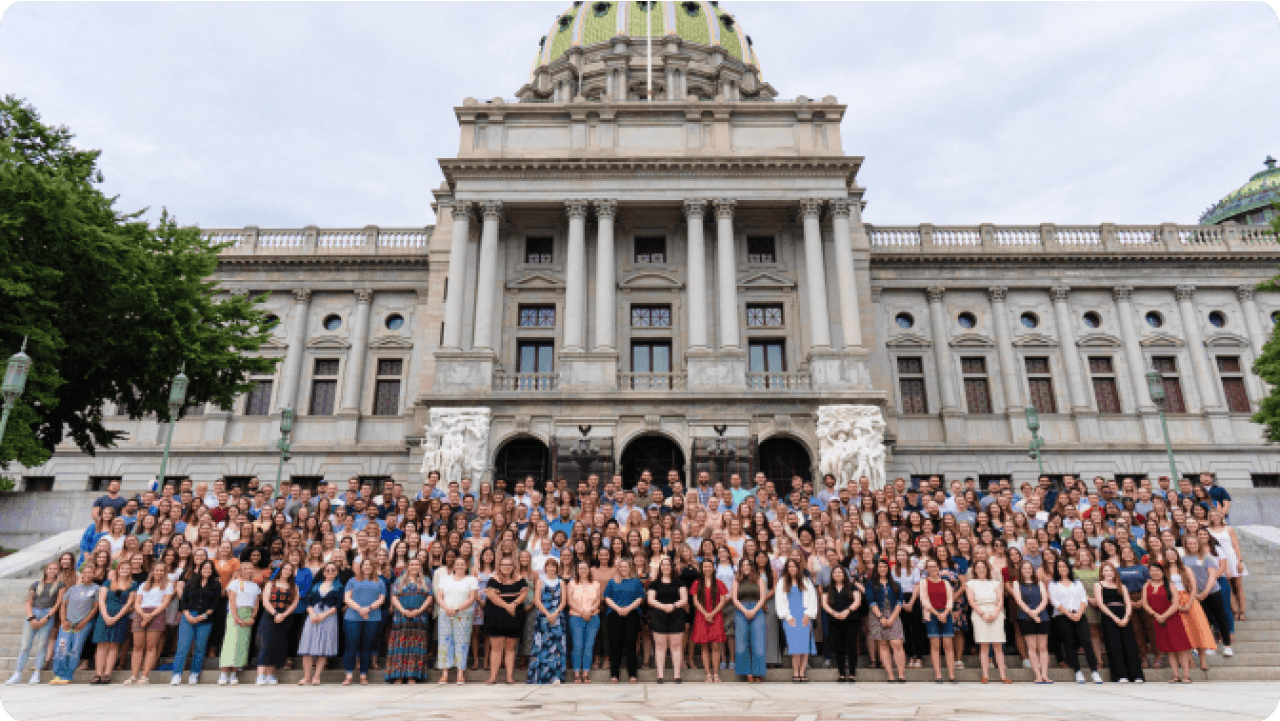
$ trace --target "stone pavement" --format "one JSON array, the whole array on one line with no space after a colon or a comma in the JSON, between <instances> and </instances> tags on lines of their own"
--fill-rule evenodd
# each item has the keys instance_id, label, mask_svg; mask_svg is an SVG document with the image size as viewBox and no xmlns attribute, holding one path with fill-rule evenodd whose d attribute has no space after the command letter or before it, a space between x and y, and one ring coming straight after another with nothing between
<instances>
[{"instance_id":1,"label":"stone pavement","mask_svg":"<svg viewBox=\"0 0 1280 721\"><path fill-rule=\"evenodd\" d=\"M1048 688L1023 683L1007 686L861 683L853 686L817 682L802 686L787 683L707 685L687 682L681 685L501 686L489 687L482 684L354 687L322 686L317 688L240 686L236 687L151 685L146 687L28 686L0 687L2 710L19 721L46 719L62 721L238 721L299 718L309 721L466 719L548 721L821 721L840 719L875 721L1058 721L1260 721L1275 712L1280 686L1272 682L1223 682L1173 686L1167 683L1085 685L1059 683Z\"/></svg>"}]
</instances>

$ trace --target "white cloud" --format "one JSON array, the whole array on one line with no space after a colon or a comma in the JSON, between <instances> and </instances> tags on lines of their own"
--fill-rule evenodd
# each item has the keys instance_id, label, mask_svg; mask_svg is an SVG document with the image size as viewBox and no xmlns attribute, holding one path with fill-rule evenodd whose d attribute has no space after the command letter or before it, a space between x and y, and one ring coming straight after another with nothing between
<instances>
[{"instance_id":1,"label":"white cloud","mask_svg":"<svg viewBox=\"0 0 1280 721\"><path fill-rule=\"evenodd\" d=\"M1194 222L1200 211L1259 169L1266 153L1280 154L1274 118L1280 115L1280 49L1276 14L1261 3L865 3L729 2L754 40L767 78L784 97L835 95L850 106L842 129L845 152L866 157L859 181L868 189L867 221L879 223ZM166 206L183 221L208 227L413 226L432 222L430 191L442 181L435 159L456 154L457 130L452 108L465 97L510 96L526 80L538 40L567 3L206 3L22 3L10 7L0 24L0 88L31 100L48 121L69 125L84 146L102 148L107 192L120 195L122 209Z\"/></svg>"}]
</instances>

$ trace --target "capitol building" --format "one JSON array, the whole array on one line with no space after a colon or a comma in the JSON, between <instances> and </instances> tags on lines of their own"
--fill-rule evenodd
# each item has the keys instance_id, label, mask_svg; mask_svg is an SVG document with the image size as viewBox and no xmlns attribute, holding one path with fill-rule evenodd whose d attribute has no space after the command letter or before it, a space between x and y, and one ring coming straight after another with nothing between
<instances>
[{"instance_id":1,"label":"capitol building","mask_svg":"<svg viewBox=\"0 0 1280 721\"><path fill-rule=\"evenodd\" d=\"M887 476L1034 480L1026 408L1037 409L1046 474L1152 479L1169 471L1160 414L1149 393L1147 372L1157 371L1167 398L1165 419L1180 473L1214 472L1226 488L1275 485L1280 478L1280 453L1249 418L1269 389L1249 370L1280 315L1280 297L1254 291L1280 265L1280 247L1263 224L1280 183L1274 161L1188 226L1142 217L1088 226L1062 223L880 226L864 222L859 149L842 147L841 124L849 109L835 97L789 97L771 85L752 39L748 4L741 19L717 2L576 2L550 21L527 78L511 98L460 99L457 156L439 159L445 182L433 193L434 227L204 229L226 246L215 278L227 294L270 294L265 307L281 321L263 353L283 360L230 408L191 406L173 428L169 477L275 481L282 408L296 410L285 477L306 485L358 476L419 484L425 452L439 453L438 420L462 413L481 417L477 472L508 479L620 474L629 485L647 468L656 476L762 472L781 489L819 472L819 415L827 406L870 406L882 425ZM126 490L139 490L156 476L169 427L153 418L115 416L107 422L128 439L91 457L66 444L43 467L18 469L26 490L87 491L121 478Z\"/></svg>"}]
</instances>

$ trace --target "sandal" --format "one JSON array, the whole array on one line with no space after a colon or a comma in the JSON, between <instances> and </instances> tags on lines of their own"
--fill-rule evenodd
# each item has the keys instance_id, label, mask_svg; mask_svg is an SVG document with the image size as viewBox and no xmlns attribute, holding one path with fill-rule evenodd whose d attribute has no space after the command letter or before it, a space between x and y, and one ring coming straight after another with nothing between
<instances>
[{"instance_id":1,"label":"sandal","mask_svg":"<svg viewBox=\"0 0 1280 721\"><path fill-rule=\"evenodd\" d=\"M341 684L343 686L350 686L352 682L352 677L348 676L344 680Z\"/></svg>"},{"instance_id":2,"label":"sandal","mask_svg":"<svg viewBox=\"0 0 1280 721\"><path fill-rule=\"evenodd\" d=\"M124 681L122 685L134 685L138 682L137 678L131 676Z\"/></svg>"}]
</instances>

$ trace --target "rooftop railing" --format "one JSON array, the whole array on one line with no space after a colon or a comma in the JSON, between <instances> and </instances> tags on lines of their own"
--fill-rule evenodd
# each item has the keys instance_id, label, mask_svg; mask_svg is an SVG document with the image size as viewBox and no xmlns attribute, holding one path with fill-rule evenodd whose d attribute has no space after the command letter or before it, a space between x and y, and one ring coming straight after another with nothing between
<instances>
[{"instance_id":1,"label":"rooftop railing","mask_svg":"<svg viewBox=\"0 0 1280 721\"><path fill-rule=\"evenodd\" d=\"M1166 224L1156 225L1120 225L1107 223L1093 226L1044 224L1037 226L1000 226L989 224L974 226L936 226L929 224L914 226L882 226L869 224L865 226L873 252L894 254L918 252L954 253L1015 253L1038 252L1074 253L1120 253L1234 251L1279 252L1280 245L1268 226L1223 224L1211 226Z\"/></svg>"},{"instance_id":2,"label":"rooftop railing","mask_svg":"<svg viewBox=\"0 0 1280 721\"><path fill-rule=\"evenodd\" d=\"M214 242L229 244L222 252L226 255L338 254L382 254L393 255L426 251L432 228L384 228L369 226L359 229L321 229L313 226L300 229L263 229L252 227L236 230L203 230L204 236Z\"/></svg>"}]
</instances>

